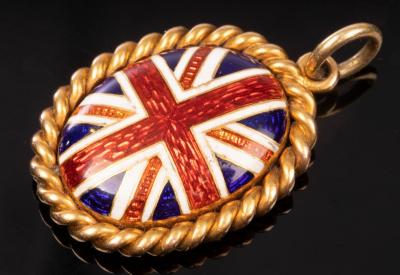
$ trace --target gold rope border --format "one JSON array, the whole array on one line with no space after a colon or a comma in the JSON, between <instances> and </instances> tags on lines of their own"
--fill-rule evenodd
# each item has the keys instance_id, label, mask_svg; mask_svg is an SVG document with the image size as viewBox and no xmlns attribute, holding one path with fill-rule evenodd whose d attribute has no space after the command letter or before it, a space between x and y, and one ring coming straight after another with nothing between
<instances>
[{"instance_id":1,"label":"gold rope border","mask_svg":"<svg viewBox=\"0 0 400 275\"><path fill-rule=\"evenodd\" d=\"M257 215L263 215L272 209L277 200L289 194L294 186L295 176L304 172L307 168L310 160L311 150L315 143L316 137L315 120L316 106L312 93L303 87L304 78L298 66L292 61L287 59L286 53L278 46L269 43L262 35L252 32L244 32L238 27L227 25L218 28L209 24L199 24L189 30L183 27L175 27L168 30L163 34L153 33L144 36L138 43L126 42L117 47L114 53L102 53L94 59L90 68L80 68L72 75L70 85L60 87L55 93L53 106L44 110L40 117L41 129L32 137L32 144L35 155L30 164L32 174L37 184L37 193L40 200L50 206L50 215L57 224L67 225L71 236L78 241L91 241L95 248L104 252L118 251L127 256L137 256L147 253L154 255L162 255L175 250L183 251L196 247L202 242L220 239L230 230L236 230L244 227ZM65 193L58 171L56 152L59 134L70 113L81 99L100 81L128 65L155 54L176 48L181 48L196 45L206 45L219 46L243 52L263 62L279 79L289 99L289 109L292 121L289 136L290 145L286 147L280 156L279 161L264 178L261 185L254 186L245 193L241 199L231 201L222 206L218 212L209 212L198 216L196 220L175 223L171 228L161 227L154 227L144 230L133 228L120 229L109 223L99 222L86 212L78 209L72 198Z\"/></svg>"}]
</instances>

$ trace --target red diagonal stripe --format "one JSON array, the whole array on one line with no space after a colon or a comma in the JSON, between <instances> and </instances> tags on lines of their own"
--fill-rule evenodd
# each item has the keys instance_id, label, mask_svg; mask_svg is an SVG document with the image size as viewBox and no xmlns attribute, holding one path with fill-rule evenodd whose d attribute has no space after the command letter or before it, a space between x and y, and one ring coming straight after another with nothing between
<instances>
[{"instance_id":1,"label":"red diagonal stripe","mask_svg":"<svg viewBox=\"0 0 400 275\"><path fill-rule=\"evenodd\" d=\"M223 128L212 130L208 132L207 131L207 135L218 139L236 147L266 162L273 156L273 152L269 149L262 145L239 134Z\"/></svg>"},{"instance_id":2,"label":"red diagonal stripe","mask_svg":"<svg viewBox=\"0 0 400 275\"><path fill-rule=\"evenodd\" d=\"M80 106L73 112L73 116L78 114L83 115L89 115L106 117L111 118L122 119L127 117L133 114L134 113L133 111L125 110L123 109L110 106L94 105L83 105L85 106Z\"/></svg>"},{"instance_id":3,"label":"red diagonal stripe","mask_svg":"<svg viewBox=\"0 0 400 275\"><path fill-rule=\"evenodd\" d=\"M208 47L202 47L198 49L197 49L191 58L186 67L184 72L181 77L180 82L182 86L185 90L190 88L201 66L208 55L211 52L212 48Z\"/></svg>"},{"instance_id":4,"label":"red diagonal stripe","mask_svg":"<svg viewBox=\"0 0 400 275\"><path fill-rule=\"evenodd\" d=\"M152 157L149 161L147 166L141 178L137 188L134 196L128 208L125 213L123 218L128 221L135 221L140 220L148 196L155 179L161 167L161 160L157 157Z\"/></svg>"}]
</instances>

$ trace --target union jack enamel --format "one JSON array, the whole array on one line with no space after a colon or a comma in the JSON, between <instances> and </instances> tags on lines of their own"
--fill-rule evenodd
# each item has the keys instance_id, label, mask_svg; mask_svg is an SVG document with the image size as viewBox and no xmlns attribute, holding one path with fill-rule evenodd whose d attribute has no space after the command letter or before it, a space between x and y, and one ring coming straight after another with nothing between
<instances>
[{"instance_id":1,"label":"union jack enamel","mask_svg":"<svg viewBox=\"0 0 400 275\"><path fill-rule=\"evenodd\" d=\"M157 221L194 213L206 208L218 207L219 203L242 191L259 177L267 172L286 141L286 131L288 127L287 102L279 81L263 64L243 54L220 47L190 47L155 55L116 73L93 89L72 113L62 132L58 148L60 172L65 187L82 206L97 214L121 223Z\"/></svg>"}]
</instances>

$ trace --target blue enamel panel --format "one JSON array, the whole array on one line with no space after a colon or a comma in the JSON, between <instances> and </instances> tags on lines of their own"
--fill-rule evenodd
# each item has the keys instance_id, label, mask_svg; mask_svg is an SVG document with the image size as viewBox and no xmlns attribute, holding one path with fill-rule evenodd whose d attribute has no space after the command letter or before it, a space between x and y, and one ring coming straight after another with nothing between
<instances>
[{"instance_id":1,"label":"blue enamel panel","mask_svg":"<svg viewBox=\"0 0 400 275\"><path fill-rule=\"evenodd\" d=\"M100 188L95 188L91 190L90 190L82 195L80 199L82 203L83 203L88 207L94 211L99 213L103 215L108 215L111 209L112 203L114 196L114 195L101 190Z\"/></svg>"},{"instance_id":2,"label":"blue enamel panel","mask_svg":"<svg viewBox=\"0 0 400 275\"><path fill-rule=\"evenodd\" d=\"M230 193L233 193L245 184L251 180L254 176L252 173L226 160L217 157L217 159L221 168L228 189Z\"/></svg>"},{"instance_id":3,"label":"blue enamel panel","mask_svg":"<svg viewBox=\"0 0 400 275\"><path fill-rule=\"evenodd\" d=\"M88 191L82 195L80 199L83 203L94 211L104 215L108 215L111 209L113 199L118 189L122 182L125 172L123 172L112 177L105 181L98 187Z\"/></svg>"},{"instance_id":4,"label":"blue enamel panel","mask_svg":"<svg viewBox=\"0 0 400 275\"><path fill-rule=\"evenodd\" d=\"M265 68L265 66L259 62L251 58L235 52L230 51L232 52L229 52L221 63L217 72L215 76L216 77L218 77L226 75L242 70L250 68Z\"/></svg>"},{"instance_id":5,"label":"blue enamel panel","mask_svg":"<svg viewBox=\"0 0 400 275\"><path fill-rule=\"evenodd\" d=\"M164 188L160 197L160 198L153 215L153 220L160 220L168 218L173 216L177 216L180 215L180 209L178 204L176 200L175 194L170 183L168 182Z\"/></svg>"},{"instance_id":6,"label":"blue enamel panel","mask_svg":"<svg viewBox=\"0 0 400 275\"><path fill-rule=\"evenodd\" d=\"M281 139L285 132L286 124L286 111L281 109L280 110L276 110L259 114L245 119L238 122L261 132L275 140L275 141L280 142Z\"/></svg>"},{"instance_id":7,"label":"blue enamel panel","mask_svg":"<svg viewBox=\"0 0 400 275\"><path fill-rule=\"evenodd\" d=\"M166 61L171 70L174 70L183 53L186 50L184 49L179 49L166 53L160 55L166 60Z\"/></svg>"},{"instance_id":8,"label":"blue enamel panel","mask_svg":"<svg viewBox=\"0 0 400 275\"><path fill-rule=\"evenodd\" d=\"M97 86L93 89L93 93L108 93L120 95L123 95L123 92L120 85L117 80L113 77L108 77L110 78L105 79L101 84Z\"/></svg>"},{"instance_id":9,"label":"blue enamel panel","mask_svg":"<svg viewBox=\"0 0 400 275\"><path fill-rule=\"evenodd\" d=\"M102 127L89 124L76 124L74 125L68 125L64 128L59 145L59 151L60 155L62 153L72 145L81 139L85 136L96 131L98 129Z\"/></svg>"}]
</instances>

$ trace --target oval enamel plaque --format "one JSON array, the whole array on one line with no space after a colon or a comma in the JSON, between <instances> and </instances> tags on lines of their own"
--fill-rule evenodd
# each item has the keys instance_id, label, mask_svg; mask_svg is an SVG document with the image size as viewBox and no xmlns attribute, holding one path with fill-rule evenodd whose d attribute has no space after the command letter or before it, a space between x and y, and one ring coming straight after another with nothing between
<instances>
[{"instance_id":1,"label":"oval enamel plaque","mask_svg":"<svg viewBox=\"0 0 400 275\"><path fill-rule=\"evenodd\" d=\"M199 213L213 210L225 202L242 193L268 171L285 143L288 123L286 98L279 82L271 72L262 64L245 55L220 47L191 47L171 51L156 55L130 66L106 79L90 92L72 113L63 130L58 148L60 171L64 186L80 206L100 219L104 219L123 226L138 223L190 218Z\"/></svg>"}]
</instances>

